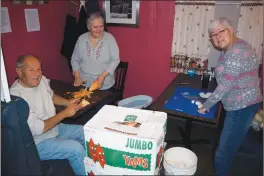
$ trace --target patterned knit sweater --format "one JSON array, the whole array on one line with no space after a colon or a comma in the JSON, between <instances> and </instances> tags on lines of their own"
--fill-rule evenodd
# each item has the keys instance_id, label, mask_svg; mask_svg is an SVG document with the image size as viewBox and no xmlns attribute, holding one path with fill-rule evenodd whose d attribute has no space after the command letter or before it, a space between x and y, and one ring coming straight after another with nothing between
<instances>
[{"instance_id":1,"label":"patterned knit sweater","mask_svg":"<svg viewBox=\"0 0 264 176\"><path fill-rule=\"evenodd\" d=\"M250 44L243 40L239 39L233 44L233 46L225 52L222 52L219 58L217 65L215 69L216 79L218 85L216 89L213 93L206 101L202 106L208 110L219 101L221 100L226 111L231 111L238 110L259 102L263 100L260 89L259 82L258 70L260 62Z\"/></svg>"}]
</instances>

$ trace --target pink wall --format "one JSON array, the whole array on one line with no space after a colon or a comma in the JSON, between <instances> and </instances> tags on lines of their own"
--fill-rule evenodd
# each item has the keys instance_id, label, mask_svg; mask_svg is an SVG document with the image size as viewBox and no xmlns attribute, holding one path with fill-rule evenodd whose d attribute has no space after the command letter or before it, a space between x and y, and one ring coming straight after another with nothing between
<instances>
[{"instance_id":1,"label":"pink wall","mask_svg":"<svg viewBox=\"0 0 264 176\"><path fill-rule=\"evenodd\" d=\"M63 34L66 16L67 12L75 14L75 6L72 6L69 2L65 1L49 1L49 4L41 5L14 5L10 2L3 1L2 7L8 7L12 31L11 33L7 33L1 34L3 51L7 73L8 81L11 85L16 77L15 66L16 59L19 55L27 53L33 54L39 56L42 61L43 74L50 78L60 79L66 81L72 81L72 75L69 71L67 61L64 57L60 55L60 51L61 45L63 38ZM37 8L39 12L40 26L40 31L32 32L27 32L24 13L24 8Z\"/></svg>"},{"instance_id":2,"label":"pink wall","mask_svg":"<svg viewBox=\"0 0 264 176\"><path fill-rule=\"evenodd\" d=\"M140 1L140 28L113 27L109 27L109 32L115 36L120 49L120 56L122 61L129 61L129 66L125 89L125 97L141 94L151 95L155 100L168 85L176 75L175 73L170 73L169 68L169 59L171 55L171 50L175 5L175 1Z\"/></svg>"},{"instance_id":3,"label":"pink wall","mask_svg":"<svg viewBox=\"0 0 264 176\"><path fill-rule=\"evenodd\" d=\"M162 2L160 1L140 1L140 28L113 27L109 27L109 31L114 35L119 45L121 60L130 62L125 87L125 97L141 94L146 94L152 96L155 100L176 75L169 72L169 60L171 49L174 9L174 1L168 1ZM48 77L58 79L65 81L72 81L72 76L68 68L66 59L60 55L60 49L63 38L65 19L67 12L77 16L79 8L66 1L49 1L49 4L28 6L24 5L14 5L8 2L2 4L3 7L8 7L11 21L12 33L2 34L2 43L9 84L12 84L16 76L15 69L15 62L18 55L28 52L37 55L42 59L43 73ZM38 8L39 11L40 25L41 30L37 32L27 32L25 23L24 8Z\"/></svg>"}]
</instances>

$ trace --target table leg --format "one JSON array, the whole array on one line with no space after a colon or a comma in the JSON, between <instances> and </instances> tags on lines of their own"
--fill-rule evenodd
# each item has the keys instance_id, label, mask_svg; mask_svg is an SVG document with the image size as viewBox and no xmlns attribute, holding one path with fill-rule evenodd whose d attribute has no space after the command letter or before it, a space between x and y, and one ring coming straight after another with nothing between
<instances>
[{"instance_id":1,"label":"table leg","mask_svg":"<svg viewBox=\"0 0 264 176\"><path fill-rule=\"evenodd\" d=\"M185 147L191 150L191 143L190 139L192 126L192 121L188 119L189 120L186 120L184 128L180 127L178 127L180 134L181 134L183 143Z\"/></svg>"},{"instance_id":2,"label":"table leg","mask_svg":"<svg viewBox=\"0 0 264 176\"><path fill-rule=\"evenodd\" d=\"M191 150L191 145L194 144L210 144L210 140L206 139L199 139L191 140L191 135L192 127L192 120L188 119L185 122L185 123L184 127L178 127L180 133L182 138L181 140L167 140L167 146L169 147L174 146L178 144L183 144L184 146L185 147Z\"/></svg>"}]
</instances>

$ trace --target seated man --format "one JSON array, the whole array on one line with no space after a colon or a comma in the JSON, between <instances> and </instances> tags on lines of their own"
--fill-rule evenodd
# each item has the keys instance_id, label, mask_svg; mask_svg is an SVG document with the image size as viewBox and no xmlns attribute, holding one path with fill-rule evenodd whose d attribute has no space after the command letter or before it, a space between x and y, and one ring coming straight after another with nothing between
<instances>
[{"instance_id":1,"label":"seated man","mask_svg":"<svg viewBox=\"0 0 264 176\"><path fill-rule=\"evenodd\" d=\"M69 125L60 123L63 119L71 117L80 109L80 105L77 104L78 100L68 100L53 93L49 85L48 79L42 75L40 59L32 55L24 55L19 57L16 63L16 71L19 78L15 81L11 87L10 92L13 95L21 97L27 102L30 108L30 113L28 119L28 124L31 130L41 160L58 159L68 159L76 175L85 175L85 172L83 160L85 156L85 145L83 127L79 125ZM58 105L67 106L64 110L56 114L54 104Z\"/></svg>"}]
</instances>

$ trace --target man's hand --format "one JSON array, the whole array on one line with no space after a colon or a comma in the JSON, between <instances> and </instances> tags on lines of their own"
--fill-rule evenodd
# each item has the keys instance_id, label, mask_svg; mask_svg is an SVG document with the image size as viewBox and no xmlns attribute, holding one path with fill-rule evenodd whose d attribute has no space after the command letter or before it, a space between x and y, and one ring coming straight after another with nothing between
<instances>
[{"instance_id":1,"label":"man's hand","mask_svg":"<svg viewBox=\"0 0 264 176\"><path fill-rule=\"evenodd\" d=\"M71 117L75 115L77 111L78 111L82 108L81 107L80 105L76 103L71 103L73 104L68 105L62 112L66 118L69 117Z\"/></svg>"},{"instance_id":2,"label":"man's hand","mask_svg":"<svg viewBox=\"0 0 264 176\"><path fill-rule=\"evenodd\" d=\"M69 99L69 104L68 105L72 104L76 104L77 103L78 104L79 103L81 98L72 98L74 99Z\"/></svg>"},{"instance_id":3,"label":"man's hand","mask_svg":"<svg viewBox=\"0 0 264 176\"><path fill-rule=\"evenodd\" d=\"M76 101L74 100L70 100L55 94L54 92L52 99L53 97L53 103L56 105L63 106L67 106L71 104L71 101L74 102Z\"/></svg>"},{"instance_id":4,"label":"man's hand","mask_svg":"<svg viewBox=\"0 0 264 176\"><path fill-rule=\"evenodd\" d=\"M202 107L198 109L198 112L202 114L205 114L207 110L203 107Z\"/></svg>"},{"instance_id":5,"label":"man's hand","mask_svg":"<svg viewBox=\"0 0 264 176\"><path fill-rule=\"evenodd\" d=\"M56 125L60 123L60 122L66 118L74 116L79 109L81 109L81 105L78 104L78 100L76 99L72 100L72 102L71 104L70 102L71 100L68 100L63 98L63 100L65 100L63 104L67 106L66 108L54 116L46 120L44 120L44 126L43 133L47 132L48 131Z\"/></svg>"}]
</instances>

